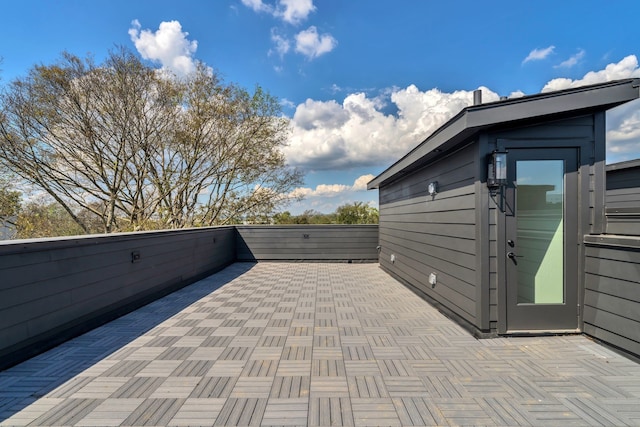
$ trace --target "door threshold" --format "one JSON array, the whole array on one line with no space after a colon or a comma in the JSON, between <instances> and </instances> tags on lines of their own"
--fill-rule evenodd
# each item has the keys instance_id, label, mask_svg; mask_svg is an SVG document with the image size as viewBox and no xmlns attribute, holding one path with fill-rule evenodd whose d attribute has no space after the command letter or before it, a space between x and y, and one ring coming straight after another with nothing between
<instances>
[{"instance_id":1,"label":"door threshold","mask_svg":"<svg viewBox=\"0 0 640 427\"><path fill-rule=\"evenodd\" d=\"M511 330L499 335L504 336L515 336L513 337L524 336L528 337L535 336L546 336L569 335L582 334L582 331L579 329L561 329L557 330Z\"/></svg>"}]
</instances>

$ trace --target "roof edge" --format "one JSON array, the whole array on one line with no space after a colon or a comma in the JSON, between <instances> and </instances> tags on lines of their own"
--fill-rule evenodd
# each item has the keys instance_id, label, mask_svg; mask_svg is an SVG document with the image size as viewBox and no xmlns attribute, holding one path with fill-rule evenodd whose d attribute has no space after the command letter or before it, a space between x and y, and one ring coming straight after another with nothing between
<instances>
[{"instance_id":1,"label":"roof edge","mask_svg":"<svg viewBox=\"0 0 640 427\"><path fill-rule=\"evenodd\" d=\"M383 183L397 176L429 155L436 159L439 147L448 142L470 138L482 129L501 124L554 116L572 112L597 111L604 111L640 97L640 78L631 78L542 93L466 107L431 134L414 148L367 184L367 189L377 189Z\"/></svg>"}]
</instances>

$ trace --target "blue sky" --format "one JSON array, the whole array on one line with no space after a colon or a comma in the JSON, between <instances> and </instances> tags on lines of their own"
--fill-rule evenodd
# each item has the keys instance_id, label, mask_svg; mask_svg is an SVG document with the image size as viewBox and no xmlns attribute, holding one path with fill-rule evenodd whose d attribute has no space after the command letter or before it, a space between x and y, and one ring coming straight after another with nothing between
<instances>
[{"instance_id":1,"label":"blue sky","mask_svg":"<svg viewBox=\"0 0 640 427\"><path fill-rule=\"evenodd\" d=\"M284 113L293 120L290 144L285 151L288 162L306 171L306 183L297 192L306 196L305 201L288 208L296 214L308 208L330 213L343 202L365 201L377 206L377 191L365 192L365 183L411 149L472 100L472 91L482 87L484 101L628 77L640 77L638 62L640 55L640 1L557 1L457 1L307 0L147 1L23 0L3 3L3 23L0 29L1 82L5 83L25 74L34 64L54 62L64 50L79 55L92 54L100 61L113 46L127 46L151 62L187 74L195 59L215 68L227 80L251 89L258 84L281 100ZM635 101L608 114L608 163L640 158L640 104Z\"/></svg>"}]
</instances>

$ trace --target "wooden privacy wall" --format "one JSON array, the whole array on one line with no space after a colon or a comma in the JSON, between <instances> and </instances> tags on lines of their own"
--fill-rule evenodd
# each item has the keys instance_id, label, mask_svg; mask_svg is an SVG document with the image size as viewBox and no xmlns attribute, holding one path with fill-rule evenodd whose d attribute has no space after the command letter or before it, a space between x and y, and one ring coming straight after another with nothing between
<instances>
[{"instance_id":1,"label":"wooden privacy wall","mask_svg":"<svg viewBox=\"0 0 640 427\"><path fill-rule=\"evenodd\" d=\"M611 234L630 235L640 235L640 160L611 164L607 166L606 178L606 201L607 233Z\"/></svg>"},{"instance_id":2,"label":"wooden privacy wall","mask_svg":"<svg viewBox=\"0 0 640 427\"><path fill-rule=\"evenodd\" d=\"M293 261L316 262L378 262L378 225L287 225L283 226L237 226L237 261Z\"/></svg>"},{"instance_id":3,"label":"wooden privacy wall","mask_svg":"<svg viewBox=\"0 0 640 427\"><path fill-rule=\"evenodd\" d=\"M586 256L585 265L584 332L608 343L612 344L640 357L640 237L632 237L595 235L585 236Z\"/></svg>"},{"instance_id":4,"label":"wooden privacy wall","mask_svg":"<svg viewBox=\"0 0 640 427\"><path fill-rule=\"evenodd\" d=\"M233 227L203 229L50 239L43 239L0 243L0 369L38 353L207 275L235 261L235 231Z\"/></svg>"}]
</instances>

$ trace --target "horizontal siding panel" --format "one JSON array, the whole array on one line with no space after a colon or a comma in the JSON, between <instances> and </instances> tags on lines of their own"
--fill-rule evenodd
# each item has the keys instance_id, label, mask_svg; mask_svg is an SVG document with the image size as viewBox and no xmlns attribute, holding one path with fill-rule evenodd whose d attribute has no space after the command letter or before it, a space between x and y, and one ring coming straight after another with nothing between
<instances>
[{"instance_id":1,"label":"horizontal siding panel","mask_svg":"<svg viewBox=\"0 0 640 427\"><path fill-rule=\"evenodd\" d=\"M234 241L230 238L225 242L223 238L216 244L210 243L208 248L202 244L189 246L184 241L174 244L167 239L145 247L138 246L105 253L98 256L89 256L79 253L76 262L69 258L59 262L50 262L36 269L31 267L27 270L42 270L30 275L23 271L26 267L8 270L2 274L13 286L0 292L0 309L8 306L9 300L16 304L33 299L33 295L43 297L76 288L79 283L105 282L110 281L120 282L131 277L136 278L145 274L144 269L149 268L166 270L167 266L173 265L175 269L188 272L186 268L195 256L199 259L199 264L207 264L218 247L224 248L218 256L224 257L222 263L229 263L236 257L233 248ZM131 252L135 249L139 250L141 255L140 262L131 263ZM43 272L54 272L48 279ZM25 280L30 277L31 283Z\"/></svg>"},{"instance_id":2,"label":"horizontal siding panel","mask_svg":"<svg viewBox=\"0 0 640 427\"><path fill-rule=\"evenodd\" d=\"M238 235L237 250L238 261L283 260L351 261L356 260L371 262L377 261L378 255L377 249L378 243L378 225L372 225L342 226L344 225L308 226L237 226Z\"/></svg>"},{"instance_id":3,"label":"horizontal siding panel","mask_svg":"<svg viewBox=\"0 0 640 427\"><path fill-rule=\"evenodd\" d=\"M585 289L597 293L605 294L632 300L640 303L640 273L637 280L635 281L629 281L608 277L604 277L588 273L585 276Z\"/></svg>"},{"instance_id":4,"label":"horizontal siding panel","mask_svg":"<svg viewBox=\"0 0 640 427\"><path fill-rule=\"evenodd\" d=\"M421 207L441 203L448 200L459 200L460 197L473 196L475 187L474 183L470 183L467 185L443 192L440 188L440 192L433 197L427 194L425 186L425 192L413 194L413 197L405 198L391 202L380 204L380 212L385 212L389 209L393 209L405 206L409 206L413 205ZM471 197L471 201L473 201L475 197ZM457 205L453 207L457 209ZM468 207L474 207L472 205Z\"/></svg>"},{"instance_id":5,"label":"horizontal siding panel","mask_svg":"<svg viewBox=\"0 0 640 427\"><path fill-rule=\"evenodd\" d=\"M186 251L202 243L202 239L190 234L142 239L138 241L129 239L111 243L102 239L103 244L89 245L81 245L48 251L53 253L46 257L42 257L42 253L38 252L19 255L20 260L16 260L15 254L3 259L7 268L2 269L2 274L4 279L0 289L6 289L40 282L48 283L58 278L63 278L73 273L80 273L114 265L124 265L131 266L131 252L136 250L141 252L141 263L145 260ZM41 262L35 264L26 260L32 257ZM206 242L213 244L213 235L207 237ZM225 243L233 242L230 238ZM228 230L230 235L234 231Z\"/></svg>"},{"instance_id":6,"label":"horizontal siding panel","mask_svg":"<svg viewBox=\"0 0 640 427\"><path fill-rule=\"evenodd\" d=\"M381 233L381 239L380 244L381 248L397 248L396 256L405 255L417 260L423 261L430 260L431 265L435 267L438 263L445 263L450 266L447 271L456 271L455 276L469 283L473 283L475 279L474 269L475 263L475 255L471 254L463 253L446 248L415 244L411 245L406 241L395 237L386 235Z\"/></svg>"},{"instance_id":7,"label":"horizontal siding panel","mask_svg":"<svg viewBox=\"0 0 640 427\"><path fill-rule=\"evenodd\" d=\"M626 351L636 355L640 355L640 342L632 340L620 335L607 330L603 329L591 324L585 323L583 332L605 342L618 347Z\"/></svg>"},{"instance_id":8,"label":"horizontal siding panel","mask_svg":"<svg viewBox=\"0 0 640 427\"><path fill-rule=\"evenodd\" d=\"M608 236L586 236L586 241L584 315L584 332L637 355L640 354L640 268L640 238ZM596 239L597 243L591 242Z\"/></svg>"},{"instance_id":9,"label":"horizontal siding panel","mask_svg":"<svg viewBox=\"0 0 640 427\"><path fill-rule=\"evenodd\" d=\"M585 310L587 306L598 310L602 310L607 312L614 313L618 316L626 318L637 323L637 329L640 333L640 321L638 309L640 306L640 297L637 293L629 295L632 299L597 292L587 289L585 292Z\"/></svg>"},{"instance_id":10,"label":"horizontal siding panel","mask_svg":"<svg viewBox=\"0 0 640 427\"><path fill-rule=\"evenodd\" d=\"M413 198L405 200L410 203L395 203L392 205L382 205L380 209L381 215L414 214L412 213L424 213L428 215L435 212L445 212L462 210L475 208L475 199L473 194L466 193L455 197L440 197L430 198L420 201Z\"/></svg>"},{"instance_id":11,"label":"horizontal siding panel","mask_svg":"<svg viewBox=\"0 0 640 427\"><path fill-rule=\"evenodd\" d=\"M384 224L381 224L380 229L383 230L401 230L407 233L422 233L440 236L447 236L453 238L463 238L467 239L471 236L475 235L475 224L445 224L433 223L392 221L384 221ZM387 231L387 235L393 232L391 231Z\"/></svg>"},{"instance_id":12,"label":"horizontal siding panel","mask_svg":"<svg viewBox=\"0 0 640 427\"><path fill-rule=\"evenodd\" d=\"M381 267L392 274L409 284L427 296L435 300L473 325L476 319L475 312L475 301L467 297L456 289L454 285L450 284L445 284L444 280L438 280L438 284L433 289L429 283L422 280L425 278L424 272L416 269L411 265L400 262L397 264L391 264L388 260L389 254L383 253L383 257L381 260Z\"/></svg>"},{"instance_id":13,"label":"horizontal siding panel","mask_svg":"<svg viewBox=\"0 0 640 427\"><path fill-rule=\"evenodd\" d=\"M440 187L439 194L445 194L458 188L473 185L476 179L475 175L476 149L476 145L472 144L457 153L453 156L431 164L404 177L400 180L380 188L380 205L408 198L422 197L427 195L427 187L429 182L437 181Z\"/></svg>"},{"instance_id":14,"label":"horizontal siding panel","mask_svg":"<svg viewBox=\"0 0 640 427\"><path fill-rule=\"evenodd\" d=\"M410 248L403 247L386 241L382 241L380 262L386 262L390 260L390 256L392 253L399 262L410 265L417 271L421 272L424 277L420 280L427 284L429 273L434 272L444 274L451 278L450 282L459 282L469 290L465 294L471 298L475 297L474 285L475 275L475 271L467 266L475 264L457 264L451 261L447 258L439 258L435 257L430 254L416 251ZM386 256L381 254L387 254Z\"/></svg>"},{"instance_id":15,"label":"horizontal siding panel","mask_svg":"<svg viewBox=\"0 0 640 427\"><path fill-rule=\"evenodd\" d=\"M449 237L445 232L441 235L435 234L416 232L410 232L402 229L388 228L384 227L380 232L381 236L388 236L397 239L405 240L406 244L412 246L419 245L420 248L424 248L424 252L430 252L432 248L441 248L475 256L476 252L475 239L465 238Z\"/></svg>"},{"instance_id":16,"label":"horizontal siding panel","mask_svg":"<svg viewBox=\"0 0 640 427\"><path fill-rule=\"evenodd\" d=\"M639 280L638 269L638 264L592 258L588 258L586 261L587 268L585 273L610 278L614 278L632 282L636 282Z\"/></svg>"},{"instance_id":17,"label":"horizontal siding panel","mask_svg":"<svg viewBox=\"0 0 640 427\"><path fill-rule=\"evenodd\" d=\"M543 125L538 125L518 128L511 131L503 131L496 134L499 139L520 139L524 138L534 140L540 144L539 147L545 147L544 142L551 134L554 138L549 141L549 146L554 146L553 144L558 142L559 139L566 139L593 138L593 117L590 115L579 117L560 120L553 122L548 122Z\"/></svg>"},{"instance_id":18,"label":"horizontal siding panel","mask_svg":"<svg viewBox=\"0 0 640 427\"><path fill-rule=\"evenodd\" d=\"M425 222L445 224L475 224L475 209L469 209L465 210L444 212L434 212L410 214L392 214L388 213L380 217L380 227L388 221L397 222L407 222L412 223Z\"/></svg>"},{"instance_id":19,"label":"horizontal siding panel","mask_svg":"<svg viewBox=\"0 0 640 427\"><path fill-rule=\"evenodd\" d=\"M611 216L607 216L607 222L606 229L608 234L627 235L640 236L640 221L636 220L632 220L627 218L618 218Z\"/></svg>"},{"instance_id":20,"label":"horizontal siding panel","mask_svg":"<svg viewBox=\"0 0 640 427\"><path fill-rule=\"evenodd\" d=\"M587 306L585 306L584 313L584 320L585 324L589 324L601 329L610 331L633 342L640 342L640 325L638 321L621 316L615 313L608 312L601 309Z\"/></svg>"}]
</instances>

